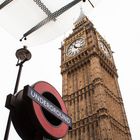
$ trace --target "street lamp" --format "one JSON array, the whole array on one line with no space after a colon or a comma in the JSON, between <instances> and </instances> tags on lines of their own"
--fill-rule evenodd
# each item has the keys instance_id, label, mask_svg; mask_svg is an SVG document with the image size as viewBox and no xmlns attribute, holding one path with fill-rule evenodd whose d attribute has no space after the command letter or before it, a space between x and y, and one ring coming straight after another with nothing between
<instances>
[{"instance_id":1,"label":"street lamp","mask_svg":"<svg viewBox=\"0 0 140 140\"><path fill-rule=\"evenodd\" d=\"M18 60L16 66L19 66L19 68L16 81L14 90L13 95L15 95L18 89L18 87L20 79L22 68L22 67L24 63L25 62L31 59L31 54L29 50L28 51L26 46L23 46L23 48L17 50L15 56L16 54L16 56ZM11 124L11 112L10 110L9 115L6 128L5 133L4 140L8 140L9 132ZM6 101L6 104L8 104L7 101L8 103L8 98Z\"/></svg>"},{"instance_id":2,"label":"street lamp","mask_svg":"<svg viewBox=\"0 0 140 140\"><path fill-rule=\"evenodd\" d=\"M20 61L23 63L26 61L31 59L31 54L29 50L28 51L26 46L23 46L23 48L17 50L15 56L16 54L16 56L18 60L18 64L19 62Z\"/></svg>"}]
</instances>

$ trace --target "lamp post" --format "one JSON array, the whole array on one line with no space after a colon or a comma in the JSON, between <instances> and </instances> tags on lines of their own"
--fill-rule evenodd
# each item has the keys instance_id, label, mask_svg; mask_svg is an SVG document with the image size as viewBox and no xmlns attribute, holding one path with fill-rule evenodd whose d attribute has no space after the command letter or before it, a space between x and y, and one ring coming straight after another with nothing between
<instances>
[{"instance_id":1,"label":"lamp post","mask_svg":"<svg viewBox=\"0 0 140 140\"><path fill-rule=\"evenodd\" d=\"M31 54L29 50L28 51L26 46L23 46L23 48L17 50L15 56L16 54L16 56L18 60L16 66L19 66L19 68L16 81L14 90L13 95L15 95L18 89L18 87L20 79L22 68L24 63L29 60L31 59ZM6 128L4 138L4 140L8 140L9 133L11 124L11 112L10 110L9 115Z\"/></svg>"}]
</instances>

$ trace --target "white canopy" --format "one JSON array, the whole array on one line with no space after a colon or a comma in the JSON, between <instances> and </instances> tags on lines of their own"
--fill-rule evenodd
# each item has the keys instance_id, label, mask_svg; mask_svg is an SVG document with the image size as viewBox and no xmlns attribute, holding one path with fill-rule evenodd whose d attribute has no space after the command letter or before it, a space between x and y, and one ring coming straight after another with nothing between
<instances>
[{"instance_id":1,"label":"white canopy","mask_svg":"<svg viewBox=\"0 0 140 140\"><path fill-rule=\"evenodd\" d=\"M71 0L54 0L54 2L51 1L53 0L13 0L8 4L4 7L0 9L0 26L1 26L11 34L18 40L19 40L24 36L27 40L22 39L22 43L23 42L30 46L35 46L46 42L60 35L68 30L72 26L74 22L74 18L78 17L79 12L76 11L79 9L78 4L77 4L62 14L57 17L53 18L55 19L50 18L50 19L47 23L40 27L39 28L40 24L38 24L46 18L50 16L53 13L69 3L73 1ZM32 29L30 34L28 34L28 32L31 28ZM1 0L0 3L4 2L4 0ZM60 10L58 13L61 12Z\"/></svg>"}]
</instances>

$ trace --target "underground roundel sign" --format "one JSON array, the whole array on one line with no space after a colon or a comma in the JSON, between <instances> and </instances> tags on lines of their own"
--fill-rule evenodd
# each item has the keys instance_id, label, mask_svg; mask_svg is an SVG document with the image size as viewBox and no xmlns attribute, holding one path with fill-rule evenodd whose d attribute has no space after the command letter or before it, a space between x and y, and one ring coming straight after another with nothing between
<instances>
[{"instance_id":1,"label":"underground roundel sign","mask_svg":"<svg viewBox=\"0 0 140 140\"><path fill-rule=\"evenodd\" d=\"M53 139L57 139L61 138L65 136L68 130L68 129L72 127L72 122L71 118L67 115L67 110L63 100L62 99L60 95L54 87L48 83L43 81L41 81L36 83L32 86L25 86L23 90L19 92L16 96L15 109L11 110L12 118L13 123L15 128L22 139L30 140L34 140L38 139L39 140L43 139L43 137Z\"/></svg>"}]
</instances>

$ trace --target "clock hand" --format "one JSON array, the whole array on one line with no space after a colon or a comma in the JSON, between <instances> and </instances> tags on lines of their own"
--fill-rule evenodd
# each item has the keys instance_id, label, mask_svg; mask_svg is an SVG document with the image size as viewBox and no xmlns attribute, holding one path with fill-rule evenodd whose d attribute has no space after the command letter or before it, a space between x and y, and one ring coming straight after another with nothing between
<instances>
[{"instance_id":1,"label":"clock hand","mask_svg":"<svg viewBox=\"0 0 140 140\"><path fill-rule=\"evenodd\" d=\"M41 27L52 20L53 20L57 17L59 16L72 7L81 1L82 0L73 0L73 1L61 8L53 13L48 15L48 17L43 20L36 25L25 33L24 35L23 33L23 36L20 40L21 42L23 38L26 40L26 37Z\"/></svg>"},{"instance_id":2,"label":"clock hand","mask_svg":"<svg viewBox=\"0 0 140 140\"><path fill-rule=\"evenodd\" d=\"M77 49L78 47L74 45L74 48Z\"/></svg>"},{"instance_id":3,"label":"clock hand","mask_svg":"<svg viewBox=\"0 0 140 140\"><path fill-rule=\"evenodd\" d=\"M75 49L82 47L78 44L77 46L75 43L74 48L77 48Z\"/></svg>"}]
</instances>

